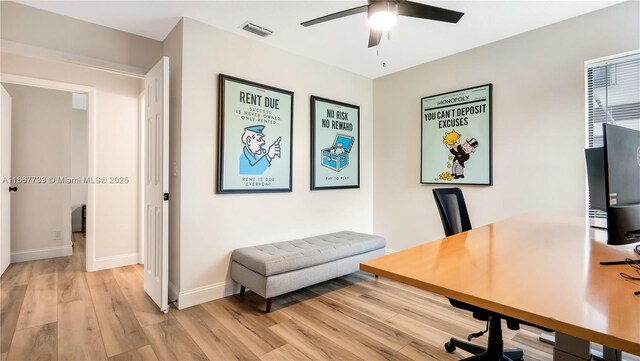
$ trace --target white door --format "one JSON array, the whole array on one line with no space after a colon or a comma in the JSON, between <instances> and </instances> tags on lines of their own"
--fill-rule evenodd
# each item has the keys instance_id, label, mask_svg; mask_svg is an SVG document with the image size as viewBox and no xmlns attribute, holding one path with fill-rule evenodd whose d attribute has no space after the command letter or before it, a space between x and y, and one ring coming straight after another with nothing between
<instances>
[{"instance_id":1,"label":"white door","mask_svg":"<svg viewBox=\"0 0 640 361\"><path fill-rule=\"evenodd\" d=\"M144 230L145 244L144 287L145 291L155 302L163 312L168 312L168 202L164 200L165 193L168 199L168 158L169 76L169 57L164 57L145 75L145 119L144 130L145 134L144 155L145 176L143 181L144 189Z\"/></svg>"},{"instance_id":2,"label":"white door","mask_svg":"<svg viewBox=\"0 0 640 361\"><path fill-rule=\"evenodd\" d=\"M1 111L0 122L0 276L10 264L10 246L11 242L10 237L10 217L11 213L10 200L10 196L11 158L11 96L2 85L0 104Z\"/></svg>"}]
</instances>

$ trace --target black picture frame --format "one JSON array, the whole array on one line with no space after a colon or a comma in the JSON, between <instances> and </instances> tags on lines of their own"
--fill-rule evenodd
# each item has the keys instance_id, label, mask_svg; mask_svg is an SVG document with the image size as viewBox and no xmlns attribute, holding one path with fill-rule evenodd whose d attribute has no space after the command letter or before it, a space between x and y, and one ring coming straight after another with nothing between
<instances>
[{"instance_id":1,"label":"black picture frame","mask_svg":"<svg viewBox=\"0 0 640 361\"><path fill-rule=\"evenodd\" d=\"M492 118L493 83L481 85L425 97L421 98L421 151L420 184L455 185L480 185L491 186L493 182L492 165ZM460 142L456 144L448 145L455 138L454 130ZM469 159L472 166L465 175ZM461 155L466 152L467 156ZM466 140L463 144L462 139Z\"/></svg>"},{"instance_id":2,"label":"black picture frame","mask_svg":"<svg viewBox=\"0 0 640 361\"><path fill-rule=\"evenodd\" d=\"M219 73L218 122L217 193L257 193L292 192L292 164L294 92ZM272 154L271 147L279 149L278 155ZM265 131L268 127L270 132ZM278 138L274 141L276 134Z\"/></svg>"},{"instance_id":3,"label":"black picture frame","mask_svg":"<svg viewBox=\"0 0 640 361\"><path fill-rule=\"evenodd\" d=\"M310 96L311 125L311 172L310 186L311 190L324 190L337 189L360 188L360 106L316 96Z\"/></svg>"}]
</instances>

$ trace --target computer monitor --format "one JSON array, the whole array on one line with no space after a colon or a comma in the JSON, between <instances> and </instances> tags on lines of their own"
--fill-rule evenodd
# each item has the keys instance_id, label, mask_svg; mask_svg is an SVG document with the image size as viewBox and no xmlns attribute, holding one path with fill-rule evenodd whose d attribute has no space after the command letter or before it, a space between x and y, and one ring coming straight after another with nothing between
<instances>
[{"instance_id":1,"label":"computer monitor","mask_svg":"<svg viewBox=\"0 0 640 361\"><path fill-rule=\"evenodd\" d=\"M590 199L593 208L605 210L607 215L607 243L613 245L621 245L640 242L640 132L632 129L610 124L603 124L604 146L600 148L587 149L585 153L586 157Z\"/></svg>"},{"instance_id":2,"label":"computer monitor","mask_svg":"<svg viewBox=\"0 0 640 361\"><path fill-rule=\"evenodd\" d=\"M605 176L604 153L604 147L598 147L596 148L591 148L585 149L585 154L587 170L589 197L591 208L595 210L606 211L606 193Z\"/></svg>"}]
</instances>

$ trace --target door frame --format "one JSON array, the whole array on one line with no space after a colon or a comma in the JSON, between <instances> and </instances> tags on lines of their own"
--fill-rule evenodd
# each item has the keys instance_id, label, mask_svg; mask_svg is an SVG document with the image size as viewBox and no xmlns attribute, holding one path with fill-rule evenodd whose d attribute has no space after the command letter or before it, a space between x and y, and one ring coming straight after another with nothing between
<instances>
[{"instance_id":1,"label":"door frame","mask_svg":"<svg viewBox=\"0 0 640 361\"><path fill-rule=\"evenodd\" d=\"M138 125L139 135L138 139L139 143L138 152L138 204L138 213L137 217L138 225L138 264L145 264L145 238L144 219L145 215L144 198L145 195L144 190L145 168L145 155L144 151L145 147L145 89L138 95Z\"/></svg>"},{"instance_id":2,"label":"door frame","mask_svg":"<svg viewBox=\"0 0 640 361\"><path fill-rule=\"evenodd\" d=\"M7 90L4 85L0 84L0 90L2 93L2 98L0 101L0 110L2 113L0 117L0 175L5 176L11 176L11 154L7 157L4 153L7 149L11 152L11 135L13 102L11 94ZM11 184L8 185L9 192L5 192L5 184L0 185L0 276L4 273L11 263L11 236L10 232L11 224ZM8 166L9 175L3 171ZM7 160L9 164L5 163Z\"/></svg>"},{"instance_id":3,"label":"door frame","mask_svg":"<svg viewBox=\"0 0 640 361\"><path fill-rule=\"evenodd\" d=\"M48 89L87 94L87 133L88 153L87 176L94 180L96 176L96 154L95 150L96 142L96 88L90 86L61 82L17 75L5 73L0 73L0 82L5 83L43 88ZM94 271L95 255L95 213L94 209L95 201L95 184L89 182L88 187L87 207L86 241L85 269L89 272Z\"/></svg>"}]
</instances>

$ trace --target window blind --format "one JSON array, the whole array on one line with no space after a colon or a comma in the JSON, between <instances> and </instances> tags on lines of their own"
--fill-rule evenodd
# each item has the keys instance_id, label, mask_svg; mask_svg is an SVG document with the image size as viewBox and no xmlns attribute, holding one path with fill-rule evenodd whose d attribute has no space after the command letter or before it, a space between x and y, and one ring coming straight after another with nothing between
<instances>
[{"instance_id":1,"label":"window blind","mask_svg":"<svg viewBox=\"0 0 640 361\"><path fill-rule=\"evenodd\" d=\"M602 124L606 122L633 129L640 130L640 52L629 55L588 63L586 67L587 89L587 148L599 147L603 146L603 137ZM606 213L601 211L592 209L589 203L589 216L593 218L606 218Z\"/></svg>"}]
</instances>

